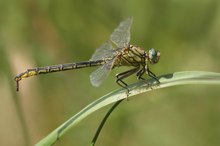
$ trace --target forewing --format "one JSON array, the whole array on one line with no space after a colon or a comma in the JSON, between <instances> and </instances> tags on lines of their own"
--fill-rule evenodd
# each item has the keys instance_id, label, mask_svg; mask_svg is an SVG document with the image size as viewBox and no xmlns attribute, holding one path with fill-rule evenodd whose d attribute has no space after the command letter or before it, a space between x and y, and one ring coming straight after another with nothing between
<instances>
[{"instance_id":1,"label":"forewing","mask_svg":"<svg viewBox=\"0 0 220 146\"><path fill-rule=\"evenodd\" d=\"M113 60L110 60L107 62L102 66L98 68L98 69L91 73L90 78L91 83L92 85L97 87L101 85L101 84L108 76L113 66L115 59L111 59Z\"/></svg>"},{"instance_id":2,"label":"forewing","mask_svg":"<svg viewBox=\"0 0 220 146\"><path fill-rule=\"evenodd\" d=\"M96 50L92 56L90 60L92 61L106 59L104 58L111 56L109 55L113 54L113 50L114 52L112 45L110 41L105 42L102 46L101 46L97 49Z\"/></svg>"},{"instance_id":3,"label":"forewing","mask_svg":"<svg viewBox=\"0 0 220 146\"><path fill-rule=\"evenodd\" d=\"M132 23L132 18L130 17L126 19L120 23L118 27L114 30L110 37L110 39L116 46L120 48L127 47L128 43L129 45L130 37L130 30Z\"/></svg>"}]
</instances>

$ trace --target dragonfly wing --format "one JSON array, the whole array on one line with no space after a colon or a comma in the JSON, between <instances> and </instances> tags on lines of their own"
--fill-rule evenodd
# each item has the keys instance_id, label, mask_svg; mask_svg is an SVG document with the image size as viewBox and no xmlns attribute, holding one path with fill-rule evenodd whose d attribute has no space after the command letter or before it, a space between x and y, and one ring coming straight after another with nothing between
<instances>
[{"instance_id":1,"label":"dragonfly wing","mask_svg":"<svg viewBox=\"0 0 220 146\"><path fill-rule=\"evenodd\" d=\"M108 41L106 42L95 51L90 60L93 61L105 59L105 58L110 56L111 53L112 55L114 51L112 45L110 41Z\"/></svg>"},{"instance_id":2,"label":"dragonfly wing","mask_svg":"<svg viewBox=\"0 0 220 146\"><path fill-rule=\"evenodd\" d=\"M113 66L115 59L111 59L113 60L110 60L107 62L102 66L98 68L98 69L91 73L90 78L91 83L92 85L97 87L101 85L101 84L108 76Z\"/></svg>"},{"instance_id":3,"label":"dragonfly wing","mask_svg":"<svg viewBox=\"0 0 220 146\"><path fill-rule=\"evenodd\" d=\"M106 58L113 58L118 49L115 49L112 45L113 42L118 48L122 48L127 47L128 44L130 40L130 30L132 23L132 18L130 17L120 23L118 27L114 30L110 37L110 40L106 42L95 51L90 60L92 61L105 59Z\"/></svg>"},{"instance_id":4,"label":"dragonfly wing","mask_svg":"<svg viewBox=\"0 0 220 146\"><path fill-rule=\"evenodd\" d=\"M110 39L116 46L120 48L127 47L128 43L129 45L130 37L130 30L132 23L132 18L130 17L126 19L120 23L118 27L114 30L110 37Z\"/></svg>"}]
</instances>

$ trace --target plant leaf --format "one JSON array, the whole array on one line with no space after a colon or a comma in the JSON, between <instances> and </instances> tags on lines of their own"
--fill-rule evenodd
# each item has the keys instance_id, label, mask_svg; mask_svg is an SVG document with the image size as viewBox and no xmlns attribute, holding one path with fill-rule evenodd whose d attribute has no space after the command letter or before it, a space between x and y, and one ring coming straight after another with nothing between
<instances>
[{"instance_id":1,"label":"plant leaf","mask_svg":"<svg viewBox=\"0 0 220 146\"><path fill-rule=\"evenodd\" d=\"M79 122L97 110L109 104L113 103L122 99L129 98L132 96L143 93L149 91L166 87L188 84L220 84L220 73L209 72L201 71L187 71L183 72L178 72L159 76L158 78L160 82L160 84L159 84L153 79L146 80L137 82L128 86L130 90L129 94L127 94L127 90L126 89L122 89L116 90L105 95L91 103L83 109L68 120L61 125L38 143L37 142L36 146L48 146L52 145L68 131Z\"/></svg>"}]
</instances>

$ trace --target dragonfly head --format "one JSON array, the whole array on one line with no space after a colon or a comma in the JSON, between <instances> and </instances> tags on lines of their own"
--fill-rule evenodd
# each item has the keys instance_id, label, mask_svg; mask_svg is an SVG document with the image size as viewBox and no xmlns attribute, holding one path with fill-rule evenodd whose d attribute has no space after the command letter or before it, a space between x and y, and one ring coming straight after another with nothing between
<instances>
[{"instance_id":1,"label":"dragonfly head","mask_svg":"<svg viewBox=\"0 0 220 146\"><path fill-rule=\"evenodd\" d=\"M151 64L157 64L155 63L159 62L160 56L160 52L156 50L153 48L151 48L148 53L148 58Z\"/></svg>"}]
</instances>

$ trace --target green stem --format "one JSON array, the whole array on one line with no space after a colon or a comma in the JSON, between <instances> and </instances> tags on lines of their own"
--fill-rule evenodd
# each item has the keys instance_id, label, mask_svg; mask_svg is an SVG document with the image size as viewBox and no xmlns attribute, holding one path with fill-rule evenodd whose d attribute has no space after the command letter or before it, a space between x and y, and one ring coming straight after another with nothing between
<instances>
[{"instance_id":1,"label":"green stem","mask_svg":"<svg viewBox=\"0 0 220 146\"><path fill-rule=\"evenodd\" d=\"M106 114L102 121L101 122L97 130L91 143L91 146L94 146L100 133L100 132L104 125L106 121L112 112L124 99L122 99L120 100L115 103L114 104L109 110Z\"/></svg>"}]
</instances>

